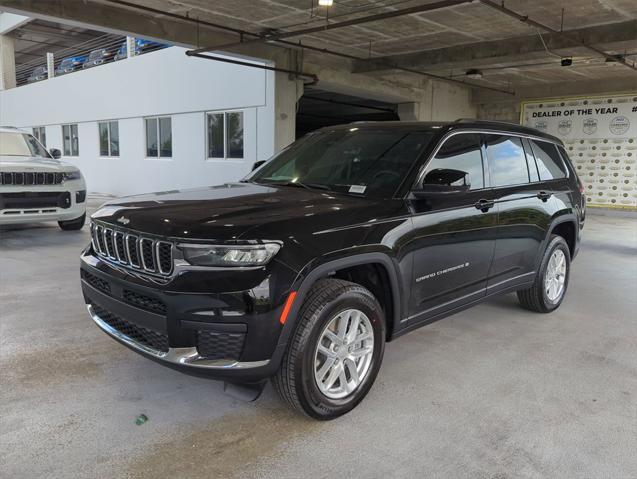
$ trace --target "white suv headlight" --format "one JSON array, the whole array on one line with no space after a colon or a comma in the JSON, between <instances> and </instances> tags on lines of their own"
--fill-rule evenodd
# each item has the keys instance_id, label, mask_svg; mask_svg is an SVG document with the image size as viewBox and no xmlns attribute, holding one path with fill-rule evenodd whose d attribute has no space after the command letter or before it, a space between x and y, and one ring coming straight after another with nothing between
<instances>
[{"instance_id":1,"label":"white suv headlight","mask_svg":"<svg viewBox=\"0 0 637 479\"><path fill-rule=\"evenodd\" d=\"M82 175L79 169L75 170L74 170L67 172L64 173L64 179L67 180L74 180L81 179Z\"/></svg>"},{"instance_id":2,"label":"white suv headlight","mask_svg":"<svg viewBox=\"0 0 637 479\"><path fill-rule=\"evenodd\" d=\"M266 244L244 245L180 245L185 260L192 265L203 266L259 266L267 264L280 249L280 245L276 243L264 243Z\"/></svg>"}]
</instances>

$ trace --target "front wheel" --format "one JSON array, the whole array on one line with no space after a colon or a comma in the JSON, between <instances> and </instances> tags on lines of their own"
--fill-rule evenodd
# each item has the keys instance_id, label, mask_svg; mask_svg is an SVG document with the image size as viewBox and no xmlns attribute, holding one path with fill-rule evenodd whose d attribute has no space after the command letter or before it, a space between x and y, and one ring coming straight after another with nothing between
<instances>
[{"instance_id":1,"label":"front wheel","mask_svg":"<svg viewBox=\"0 0 637 479\"><path fill-rule=\"evenodd\" d=\"M336 279L325 279L318 282L309 293L302 307L296 328L291 338L280 368L273 379L273 385L281 397L295 409L319 420L335 419L353 409L369 392L378 373L383 358L385 339L385 326L383 310L371 292L358 284Z\"/></svg>"},{"instance_id":2,"label":"front wheel","mask_svg":"<svg viewBox=\"0 0 637 479\"><path fill-rule=\"evenodd\" d=\"M67 231L76 230L80 230L84 226L86 217L86 212L81 216L73 220L63 221L58 221L58 224L61 229Z\"/></svg>"},{"instance_id":3,"label":"front wheel","mask_svg":"<svg viewBox=\"0 0 637 479\"><path fill-rule=\"evenodd\" d=\"M531 288L516 292L520 303L525 309L542 313L548 313L558 308L564 298L568 284L570 271L570 250L565 240L561 236L553 235L548 244L543 257L539 271Z\"/></svg>"}]
</instances>

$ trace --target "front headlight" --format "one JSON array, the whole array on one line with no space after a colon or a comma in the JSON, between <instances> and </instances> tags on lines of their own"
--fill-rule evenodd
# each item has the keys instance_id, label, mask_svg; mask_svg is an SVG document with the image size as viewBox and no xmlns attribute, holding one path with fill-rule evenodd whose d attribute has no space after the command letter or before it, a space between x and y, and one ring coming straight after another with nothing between
<instances>
[{"instance_id":1,"label":"front headlight","mask_svg":"<svg viewBox=\"0 0 637 479\"><path fill-rule=\"evenodd\" d=\"M68 172L64 172L64 179L67 180L74 180L81 179L82 175L79 169Z\"/></svg>"},{"instance_id":2,"label":"front headlight","mask_svg":"<svg viewBox=\"0 0 637 479\"><path fill-rule=\"evenodd\" d=\"M264 243L266 244L243 245L180 245L185 260L192 265L203 266L215 266L219 267L230 266L259 266L267 264L280 249L280 245L276 243Z\"/></svg>"}]
</instances>

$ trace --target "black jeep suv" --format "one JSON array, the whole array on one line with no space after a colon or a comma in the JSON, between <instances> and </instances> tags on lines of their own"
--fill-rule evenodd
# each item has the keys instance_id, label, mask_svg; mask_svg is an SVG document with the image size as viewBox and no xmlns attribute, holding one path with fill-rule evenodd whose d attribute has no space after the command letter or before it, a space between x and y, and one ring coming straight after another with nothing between
<instances>
[{"instance_id":1,"label":"black jeep suv","mask_svg":"<svg viewBox=\"0 0 637 479\"><path fill-rule=\"evenodd\" d=\"M130 197L105 204L91 217L91 243L81 256L82 289L91 317L99 327L126 346L155 361L184 372L222 380L241 391L259 391L270 377L278 393L294 408L318 419L332 419L354 408L369 391L379 371L386 341L497 295L516 291L522 307L545 314L557 308L565 296L571 261L577 252L585 214L585 201L581 185L559 139L533 129L507 124L465 120L448 123L362 123L321 129L292 144L238 183Z\"/></svg>"}]
</instances>

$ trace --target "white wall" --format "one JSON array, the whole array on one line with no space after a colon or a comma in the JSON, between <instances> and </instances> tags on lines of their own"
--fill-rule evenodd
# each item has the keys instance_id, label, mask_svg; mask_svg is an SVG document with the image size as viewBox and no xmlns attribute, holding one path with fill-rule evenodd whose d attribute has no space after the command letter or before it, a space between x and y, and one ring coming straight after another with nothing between
<instances>
[{"instance_id":1,"label":"white wall","mask_svg":"<svg viewBox=\"0 0 637 479\"><path fill-rule=\"evenodd\" d=\"M187 57L183 48L173 47L6 91L0 92L0 124L29 128L33 126L46 126L47 147L62 149L62 123L78 123L80 157L63 158L81 168L87 180L89 191L119 195L209 185L238 180L250 171L254 162L271 156L274 151L274 74L264 70ZM239 110L244 111L244 159L210 160L206 158L206 126L205 112ZM144 116L168 115L172 117L173 156L169 159L145 159ZM99 158L99 139L97 122L103 120L119 120L120 158Z\"/></svg>"}]
</instances>

